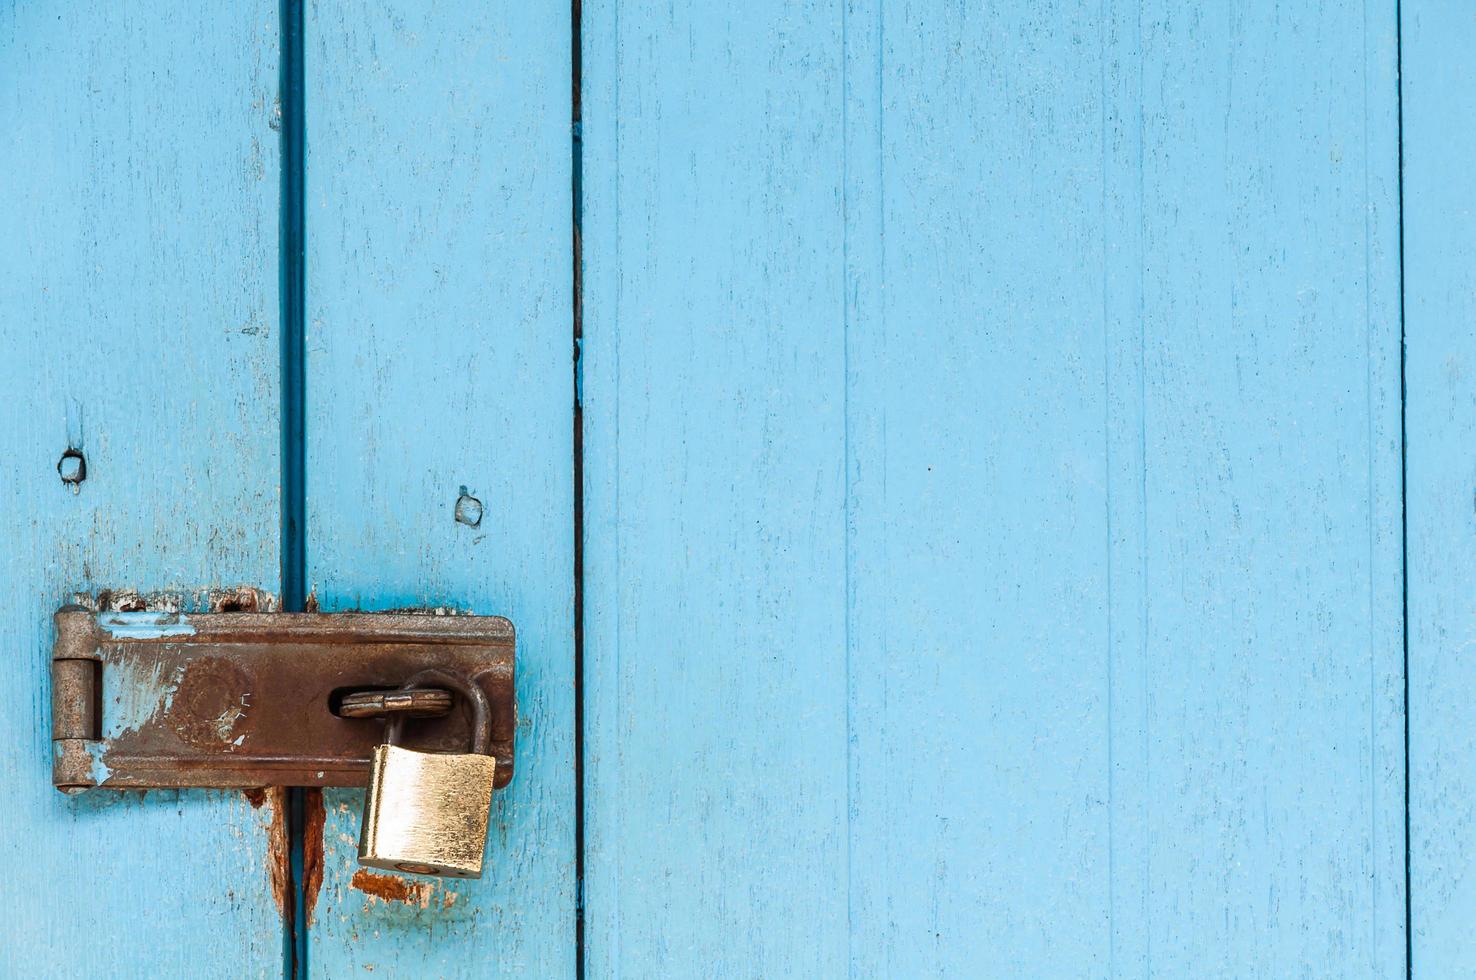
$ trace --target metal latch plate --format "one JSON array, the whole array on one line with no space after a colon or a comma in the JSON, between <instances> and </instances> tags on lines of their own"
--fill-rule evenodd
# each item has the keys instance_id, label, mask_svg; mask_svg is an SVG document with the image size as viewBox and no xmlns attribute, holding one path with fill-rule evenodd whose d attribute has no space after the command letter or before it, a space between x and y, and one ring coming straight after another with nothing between
<instances>
[{"instance_id":1,"label":"metal latch plate","mask_svg":"<svg viewBox=\"0 0 1476 980\"><path fill-rule=\"evenodd\" d=\"M497 787L505 786L513 776L515 639L512 624L501 617L435 615L427 613L207 613L101 612L70 605L57 612L52 678L54 784L63 789L301 786L366 786L373 750L385 737L377 719L340 717L331 704L342 692L395 688L420 669L442 666L480 683L490 699ZM417 748L463 753L469 737L466 713L456 709L443 717L418 719L411 726Z\"/></svg>"}]
</instances>

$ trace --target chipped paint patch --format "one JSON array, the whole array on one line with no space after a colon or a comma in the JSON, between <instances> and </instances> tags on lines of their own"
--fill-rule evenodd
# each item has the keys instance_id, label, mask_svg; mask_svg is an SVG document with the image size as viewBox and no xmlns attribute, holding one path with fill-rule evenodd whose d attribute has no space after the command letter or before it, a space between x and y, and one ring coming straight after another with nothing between
<instances>
[{"instance_id":1,"label":"chipped paint patch","mask_svg":"<svg viewBox=\"0 0 1476 980\"><path fill-rule=\"evenodd\" d=\"M92 786L100 786L112 777L112 769L103 761L102 754L103 742L89 742L82 747L89 760L87 771L90 785L79 785L64 787L61 791L70 796L82 793ZM62 742L54 741L52 745L53 764L64 759L66 750Z\"/></svg>"},{"instance_id":2,"label":"chipped paint patch","mask_svg":"<svg viewBox=\"0 0 1476 980\"><path fill-rule=\"evenodd\" d=\"M275 594L247 585L228 590L210 590L209 595L209 608L211 612L274 612L279 610L279 602Z\"/></svg>"},{"instance_id":3,"label":"chipped paint patch","mask_svg":"<svg viewBox=\"0 0 1476 980\"><path fill-rule=\"evenodd\" d=\"M98 614L98 626L116 639L155 639L172 636L190 636L197 632L184 615L172 612L133 611L129 612L109 612Z\"/></svg>"},{"instance_id":4,"label":"chipped paint patch","mask_svg":"<svg viewBox=\"0 0 1476 980\"><path fill-rule=\"evenodd\" d=\"M112 770L103 760L102 756L103 742L94 742L87 745L87 751L91 761L90 774L95 786L102 786L111 778Z\"/></svg>"}]
</instances>

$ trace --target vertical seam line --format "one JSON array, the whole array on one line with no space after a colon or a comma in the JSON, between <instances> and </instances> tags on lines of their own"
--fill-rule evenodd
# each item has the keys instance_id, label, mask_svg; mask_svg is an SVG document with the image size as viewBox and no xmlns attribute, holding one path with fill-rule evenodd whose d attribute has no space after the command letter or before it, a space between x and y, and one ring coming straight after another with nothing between
<instances>
[{"instance_id":1,"label":"vertical seam line","mask_svg":"<svg viewBox=\"0 0 1476 980\"><path fill-rule=\"evenodd\" d=\"M280 0L281 207L279 257L281 404L281 431L280 544L282 609L302 612L305 601L305 212L303 196L305 173L304 13L302 0ZM291 907L284 910L284 976L300 980L308 975L304 880L304 802L301 788L290 788L287 800Z\"/></svg>"},{"instance_id":2,"label":"vertical seam line","mask_svg":"<svg viewBox=\"0 0 1476 980\"><path fill-rule=\"evenodd\" d=\"M1407 348L1405 269L1404 196L1404 146L1402 2L1395 0L1395 77L1397 152L1397 219L1400 419L1400 517L1403 737L1403 768L1405 932L1405 978L1413 978L1413 912L1411 819L1410 680L1409 558L1408 511Z\"/></svg>"},{"instance_id":3,"label":"vertical seam line","mask_svg":"<svg viewBox=\"0 0 1476 980\"><path fill-rule=\"evenodd\" d=\"M582 389L582 334L583 300L582 277L582 0L571 0L570 17L571 99L571 267L573 370L572 378L573 428L572 438L573 632L575 849L575 980L583 980L586 973L585 859L586 845L585 739L584 602L584 489Z\"/></svg>"}]
</instances>

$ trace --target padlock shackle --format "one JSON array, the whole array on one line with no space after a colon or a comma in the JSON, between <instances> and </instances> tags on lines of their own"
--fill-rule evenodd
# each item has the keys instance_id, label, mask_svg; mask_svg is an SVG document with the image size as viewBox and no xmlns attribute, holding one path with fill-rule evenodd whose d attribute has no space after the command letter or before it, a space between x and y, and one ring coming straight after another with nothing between
<instances>
[{"instance_id":1,"label":"padlock shackle","mask_svg":"<svg viewBox=\"0 0 1476 980\"><path fill-rule=\"evenodd\" d=\"M432 684L449 688L462 696L471 707L472 750L475 754L491 755L491 742L492 734L490 701L480 685L460 673L433 666L417 672L402 684L401 690ZM388 719L385 730L386 744L397 745L402 732L405 715L397 714Z\"/></svg>"}]
</instances>

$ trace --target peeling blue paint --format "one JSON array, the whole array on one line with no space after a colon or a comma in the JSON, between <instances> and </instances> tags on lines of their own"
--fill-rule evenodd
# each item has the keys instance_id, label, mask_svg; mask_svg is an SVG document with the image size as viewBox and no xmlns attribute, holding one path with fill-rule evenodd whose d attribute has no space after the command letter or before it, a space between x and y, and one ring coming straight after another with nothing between
<instances>
[{"instance_id":1,"label":"peeling blue paint","mask_svg":"<svg viewBox=\"0 0 1476 980\"><path fill-rule=\"evenodd\" d=\"M182 677L182 669L177 668L166 678L162 663L138 658L120 658L104 664L110 678L106 686L110 694L102 703L102 730L106 738L113 739L137 730L154 718L168 711Z\"/></svg>"},{"instance_id":2,"label":"peeling blue paint","mask_svg":"<svg viewBox=\"0 0 1476 980\"><path fill-rule=\"evenodd\" d=\"M87 750L91 760L90 774L95 786L102 786L111 778L112 770L103 761L101 757L104 743L100 741L87 744Z\"/></svg>"},{"instance_id":3,"label":"peeling blue paint","mask_svg":"<svg viewBox=\"0 0 1476 980\"><path fill-rule=\"evenodd\" d=\"M196 630L188 621L187 617L177 613L151 612L110 612L99 614L98 625L116 639L154 639L169 636L186 636L195 634Z\"/></svg>"},{"instance_id":4,"label":"peeling blue paint","mask_svg":"<svg viewBox=\"0 0 1476 980\"><path fill-rule=\"evenodd\" d=\"M100 786L107 782L111 777L113 770L103 762L102 757L104 742L99 740L88 743L85 748L91 760L89 771L90 778L95 786ZM60 743L53 742L53 760L60 760L65 752ZM86 787L74 787L64 790L68 795L75 795L84 791Z\"/></svg>"}]
</instances>

